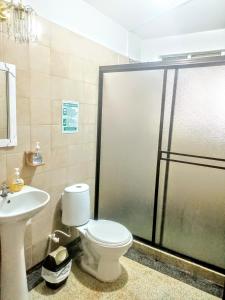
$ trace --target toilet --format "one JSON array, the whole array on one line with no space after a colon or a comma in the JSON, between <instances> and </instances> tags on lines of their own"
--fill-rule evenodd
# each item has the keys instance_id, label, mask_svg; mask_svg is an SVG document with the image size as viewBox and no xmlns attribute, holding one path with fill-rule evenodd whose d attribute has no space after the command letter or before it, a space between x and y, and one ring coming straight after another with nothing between
<instances>
[{"instance_id":1,"label":"toilet","mask_svg":"<svg viewBox=\"0 0 225 300\"><path fill-rule=\"evenodd\" d=\"M81 268L85 271L101 281L106 282L111 282L116 280L121 274L121 266L119 261L120 257L126 253L131 246L133 241L132 235L126 227L116 222L107 220L94 220L90 219L90 203L89 186L86 184L77 184L72 186L65 188L62 198L62 223L68 226L75 226L80 234L83 253L81 260Z\"/></svg>"}]
</instances>

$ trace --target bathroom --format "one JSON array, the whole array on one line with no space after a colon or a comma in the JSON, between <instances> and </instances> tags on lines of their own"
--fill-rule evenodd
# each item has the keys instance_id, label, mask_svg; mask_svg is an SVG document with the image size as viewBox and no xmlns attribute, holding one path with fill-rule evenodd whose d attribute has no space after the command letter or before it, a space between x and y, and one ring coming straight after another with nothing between
<instances>
[{"instance_id":1,"label":"bathroom","mask_svg":"<svg viewBox=\"0 0 225 300\"><path fill-rule=\"evenodd\" d=\"M115 1L93 0L37 1L33 0L15 1L0 0L0 174L1 300L52 299L120 299L124 300L167 299L224 299L225 267L225 223L224 156L223 151L225 106L223 102L225 75L225 2L221 0L125 0ZM55 280L56 273L63 271L65 275L62 279ZM90 243L96 247L90 251Z\"/></svg>"}]
</instances>

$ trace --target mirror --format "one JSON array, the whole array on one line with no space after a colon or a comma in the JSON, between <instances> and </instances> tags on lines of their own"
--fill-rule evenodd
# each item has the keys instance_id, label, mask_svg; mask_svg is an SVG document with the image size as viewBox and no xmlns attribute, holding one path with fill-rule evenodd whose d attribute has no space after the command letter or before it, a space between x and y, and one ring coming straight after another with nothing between
<instances>
[{"instance_id":1,"label":"mirror","mask_svg":"<svg viewBox=\"0 0 225 300\"><path fill-rule=\"evenodd\" d=\"M8 124L7 120L8 110L7 88L7 81L6 77L7 75L5 71L1 70L0 71L0 139L8 139Z\"/></svg>"},{"instance_id":2,"label":"mirror","mask_svg":"<svg viewBox=\"0 0 225 300\"><path fill-rule=\"evenodd\" d=\"M0 147L4 147L15 146L17 145L16 122L16 69L14 65L8 64L0 61Z\"/></svg>"}]
</instances>

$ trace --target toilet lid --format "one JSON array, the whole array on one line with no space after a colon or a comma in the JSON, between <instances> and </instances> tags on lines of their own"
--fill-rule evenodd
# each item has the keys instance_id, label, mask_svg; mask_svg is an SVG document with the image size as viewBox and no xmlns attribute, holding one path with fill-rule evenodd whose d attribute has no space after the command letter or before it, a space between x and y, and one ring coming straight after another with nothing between
<instances>
[{"instance_id":1,"label":"toilet lid","mask_svg":"<svg viewBox=\"0 0 225 300\"><path fill-rule=\"evenodd\" d=\"M128 243L131 237L131 234L128 229L124 226L116 222L105 220L100 220L93 222L87 229L88 233L93 239L102 243L109 244L123 244Z\"/></svg>"},{"instance_id":2,"label":"toilet lid","mask_svg":"<svg viewBox=\"0 0 225 300\"><path fill-rule=\"evenodd\" d=\"M81 193L86 191L89 190L89 186L86 184L79 183L81 184L76 184L65 188L64 191L68 193Z\"/></svg>"}]
</instances>

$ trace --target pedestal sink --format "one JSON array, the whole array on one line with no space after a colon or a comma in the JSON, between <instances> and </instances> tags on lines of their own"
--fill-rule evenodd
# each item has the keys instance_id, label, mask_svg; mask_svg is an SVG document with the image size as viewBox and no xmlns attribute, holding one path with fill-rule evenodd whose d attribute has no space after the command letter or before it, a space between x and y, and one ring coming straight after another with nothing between
<instances>
[{"instance_id":1,"label":"pedestal sink","mask_svg":"<svg viewBox=\"0 0 225 300\"><path fill-rule=\"evenodd\" d=\"M49 201L50 197L48 193L26 185L21 192L10 194L5 198L0 197L0 219L1 241L1 300L28 300L28 293L25 262L24 247L24 235L26 224L30 218L31 218L43 209Z\"/></svg>"}]
</instances>

